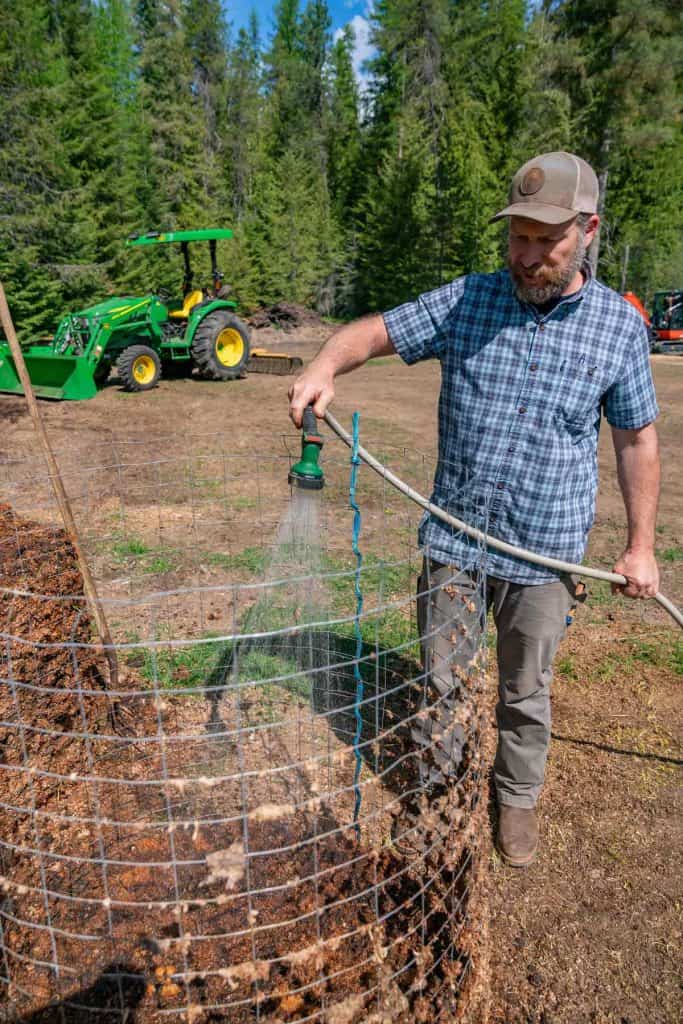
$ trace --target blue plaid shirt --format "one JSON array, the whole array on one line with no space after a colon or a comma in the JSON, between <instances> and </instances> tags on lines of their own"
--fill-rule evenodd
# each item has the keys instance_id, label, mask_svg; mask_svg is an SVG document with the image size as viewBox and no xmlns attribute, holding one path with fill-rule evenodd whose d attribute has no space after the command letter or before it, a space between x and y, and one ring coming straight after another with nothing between
<instances>
[{"instance_id":1,"label":"blue plaid shirt","mask_svg":"<svg viewBox=\"0 0 683 1024\"><path fill-rule=\"evenodd\" d=\"M594 514L598 478L597 445L602 410L612 427L637 430L653 421L658 413L650 368L647 332L641 316L616 293L589 276L580 291L562 300L546 315L518 300L508 271L467 275L383 314L387 330L395 349L408 365L427 358L440 359L442 376L439 410L439 453L432 502L510 544L560 559L581 563ZM435 560L470 567L478 563L477 544L426 514L420 528L420 541ZM486 569L491 575L517 583L540 584L556 577L555 573L490 549Z\"/></svg>"}]
</instances>

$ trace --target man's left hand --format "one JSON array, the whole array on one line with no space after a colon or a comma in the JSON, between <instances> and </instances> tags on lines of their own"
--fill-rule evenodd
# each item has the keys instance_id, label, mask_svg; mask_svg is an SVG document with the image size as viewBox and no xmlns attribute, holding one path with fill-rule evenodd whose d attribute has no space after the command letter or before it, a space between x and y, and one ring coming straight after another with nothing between
<instances>
[{"instance_id":1,"label":"man's left hand","mask_svg":"<svg viewBox=\"0 0 683 1024\"><path fill-rule=\"evenodd\" d=\"M659 588L659 571L653 550L644 550L634 551L627 548L615 564L613 572L623 575L628 581L626 585L612 584L612 593L621 593L628 597L642 599L654 597Z\"/></svg>"}]
</instances>

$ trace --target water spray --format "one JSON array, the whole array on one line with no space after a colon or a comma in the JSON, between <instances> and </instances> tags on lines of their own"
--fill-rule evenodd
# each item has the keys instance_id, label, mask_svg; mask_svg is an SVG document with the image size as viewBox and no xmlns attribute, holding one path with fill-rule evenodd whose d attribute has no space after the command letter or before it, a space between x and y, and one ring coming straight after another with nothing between
<instances>
[{"instance_id":1,"label":"water spray","mask_svg":"<svg viewBox=\"0 0 683 1024\"><path fill-rule=\"evenodd\" d=\"M515 546L490 536L455 517L432 503L389 470L360 445L354 446L353 438L330 413L326 412L324 416L325 421L335 434L371 468L395 488L428 512L449 525L493 549L502 551L513 556L564 574L577 574L622 586L628 583L627 579L622 575L594 568L566 562L538 554ZM659 591L655 596L655 600L672 617L679 627L683 628L683 612Z\"/></svg>"},{"instance_id":2,"label":"water spray","mask_svg":"<svg viewBox=\"0 0 683 1024\"><path fill-rule=\"evenodd\" d=\"M324 486L324 474L319 465L320 452L323 446L323 438L318 434L317 420L312 406L307 406L303 415L301 451L301 459L290 470L288 477L289 484L305 490L321 490Z\"/></svg>"}]
</instances>

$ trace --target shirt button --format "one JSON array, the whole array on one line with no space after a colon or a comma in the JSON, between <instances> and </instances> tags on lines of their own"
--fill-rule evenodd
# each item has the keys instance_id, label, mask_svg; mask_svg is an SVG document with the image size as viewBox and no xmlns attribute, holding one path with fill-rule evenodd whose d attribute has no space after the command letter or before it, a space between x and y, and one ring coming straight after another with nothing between
<instances>
[{"instance_id":1,"label":"shirt button","mask_svg":"<svg viewBox=\"0 0 683 1024\"><path fill-rule=\"evenodd\" d=\"M537 371L538 367L538 363L532 363L529 368L531 372L533 372Z\"/></svg>"},{"instance_id":2,"label":"shirt button","mask_svg":"<svg viewBox=\"0 0 683 1024\"><path fill-rule=\"evenodd\" d=\"M498 490L502 490L504 487L504 483L500 482L499 481L496 485L496 486Z\"/></svg>"},{"instance_id":3,"label":"shirt button","mask_svg":"<svg viewBox=\"0 0 683 1024\"><path fill-rule=\"evenodd\" d=\"M497 518L496 514L492 512L489 516L489 522L491 523L495 523Z\"/></svg>"},{"instance_id":4,"label":"shirt button","mask_svg":"<svg viewBox=\"0 0 683 1024\"><path fill-rule=\"evenodd\" d=\"M518 410L521 415L525 414L527 410L526 407L523 406L518 408L520 409Z\"/></svg>"},{"instance_id":5,"label":"shirt button","mask_svg":"<svg viewBox=\"0 0 683 1024\"><path fill-rule=\"evenodd\" d=\"M539 328L538 328L541 332L545 330L545 324L541 323L540 325L539 323Z\"/></svg>"},{"instance_id":6,"label":"shirt button","mask_svg":"<svg viewBox=\"0 0 683 1024\"><path fill-rule=\"evenodd\" d=\"M510 453L514 453L516 449L514 445L513 446L509 446L507 450L509 454Z\"/></svg>"}]
</instances>

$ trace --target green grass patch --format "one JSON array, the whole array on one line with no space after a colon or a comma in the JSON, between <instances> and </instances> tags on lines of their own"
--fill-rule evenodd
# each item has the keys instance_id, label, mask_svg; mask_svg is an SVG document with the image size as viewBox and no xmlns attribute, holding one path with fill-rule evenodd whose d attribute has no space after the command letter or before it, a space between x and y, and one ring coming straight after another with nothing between
<instances>
[{"instance_id":1,"label":"green grass patch","mask_svg":"<svg viewBox=\"0 0 683 1024\"><path fill-rule=\"evenodd\" d=\"M388 609L382 613L361 619L360 628L362 642L371 650L389 651L398 648L401 657L418 659L420 655L419 639L416 624L399 609ZM351 621L334 626L338 635L355 641L355 622Z\"/></svg>"},{"instance_id":2,"label":"green grass patch","mask_svg":"<svg viewBox=\"0 0 683 1024\"><path fill-rule=\"evenodd\" d=\"M194 477L191 482L193 489L195 489L205 496L213 497L217 497L223 494L224 486L223 481L214 477Z\"/></svg>"},{"instance_id":3,"label":"green grass patch","mask_svg":"<svg viewBox=\"0 0 683 1024\"><path fill-rule=\"evenodd\" d=\"M632 672L634 663L632 658L620 651L618 654L610 654L603 658L598 664L595 669L595 675L600 682L606 684L616 683L618 685L624 682L626 676Z\"/></svg>"},{"instance_id":4,"label":"green grass patch","mask_svg":"<svg viewBox=\"0 0 683 1024\"><path fill-rule=\"evenodd\" d=\"M618 683L628 675L643 671L641 666L646 665L683 676L683 639L673 635L655 640L635 638L625 642L623 650L609 654L601 660L596 669L596 676L602 682L609 683L614 681Z\"/></svg>"},{"instance_id":5,"label":"green grass patch","mask_svg":"<svg viewBox=\"0 0 683 1024\"><path fill-rule=\"evenodd\" d=\"M137 648L126 652L126 660L128 664L139 668L141 676L149 682L155 682L160 688L183 687L200 687L206 685L212 674L226 664L225 658L231 658L231 651L228 644L201 643L180 647L149 647Z\"/></svg>"},{"instance_id":6,"label":"green grass patch","mask_svg":"<svg viewBox=\"0 0 683 1024\"><path fill-rule=\"evenodd\" d=\"M368 361L367 366L373 366L397 365L399 361L399 357L395 356L389 356L385 357L380 357L374 358Z\"/></svg>"},{"instance_id":7,"label":"green grass patch","mask_svg":"<svg viewBox=\"0 0 683 1024\"><path fill-rule=\"evenodd\" d=\"M366 653L399 649L402 657L418 660L420 655L412 594L415 586L416 567L403 563L394 565L375 558L364 560L361 580L366 613L360 623L362 641ZM163 688L198 687L223 683L232 671L233 644L223 643L195 643L181 647L144 648L131 652L126 660L140 669L143 677ZM258 650L258 639L249 650L246 644L239 657L239 681L274 686L299 699L310 699L312 682L308 677L272 682L274 677L293 675L297 672L298 659L296 643L292 647L284 637L272 642L284 653L277 654L264 643L264 650ZM240 628L242 635L268 633L295 625L302 613L295 594L288 593L267 592L241 617ZM341 577L326 578L325 583L330 598L332 617L354 616L356 608L354 565L352 558L340 560L329 556L323 559L323 571L349 573ZM255 575L265 570L270 552L257 547L249 547L235 553L205 552L201 557L207 564ZM144 545L131 545L127 542L128 557L140 558L143 571L164 572L173 567L163 555ZM355 650L355 622L351 620L333 630L342 643ZM400 607L381 607L398 599L402 602ZM370 615L366 612L379 603L381 610ZM374 679L375 665L369 662L368 672Z\"/></svg>"},{"instance_id":8,"label":"green grass patch","mask_svg":"<svg viewBox=\"0 0 683 1024\"><path fill-rule=\"evenodd\" d=\"M618 599L620 595L611 593L611 584L596 580L589 580L589 593L588 600L591 604L599 606L609 605L613 603Z\"/></svg>"},{"instance_id":9,"label":"green grass patch","mask_svg":"<svg viewBox=\"0 0 683 1024\"><path fill-rule=\"evenodd\" d=\"M677 639L673 645L673 649L671 653L670 663L673 670L678 676L683 676L683 640Z\"/></svg>"},{"instance_id":10,"label":"green grass patch","mask_svg":"<svg viewBox=\"0 0 683 1024\"><path fill-rule=\"evenodd\" d=\"M265 549L256 547L246 547L241 551L233 553L213 552L208 552L203 555L203 561L210 565L219 567L229 570L243 570L255 575L261 575L265 569L268 559L268 553Z\"/></svg>"},{"instance_id":11,"label":"green grass patch","mask_svg":"<svg viewBox=\"0 0 683 1024\"><path fill-rule=\"evenodd\" d=\"M255 508L258 504L256 498L245 496L241 496L230 499L230 503L231 507L239 511Z\"/></svg>"},{"instance_id":12,"label":"green grass patch","mask_svg":"<svg viewBox=\"0 0 683 1024\"><path fill-rule=\"evenodd\" d=\"M133 536L116 541L111 547L114 563L120 566L132 563L142 572L148 574L157 574L169 572L177 568L177 564L167 550L162 551L149 545L138 537Z\"/></svg>"},{"instance_id":13,"label":"green grass patch","mask_svg":"<svg viewBox=\"0 0 683 1024\"><path fill-rule=\"evenodd\" d=\"M168 558L164 556L156 556L144 564L144 572L149 574L160 573L164 573L172 571L175 567L174 563Z\"/></svg>"},{"instance_id":14,"label":"green grass patch","mask_svg":"<svg viewBox=\"0 0 683 1024\"><path fill-rule=\"evenodd\" d=\"M201 559L209 565L226 568L230 568L234 567L234 556L228 555L227 553L217 552L211 552L202 554Z\"/></svg>"},{"instance_id":15,"label":"green grass patch","mask_svg":"<svg viewBox=\"0 0 683 1024\"><path fill-rule=\"evenodd\" d=\"M573 659L569 654L558 659L555 664L555 673L567 681L576 681L578 677L575 664Z\"/></svg>"},{"instance_id":16,"label":"green grass patch","mask_svg":"<svg viewBox=\"0 0 683 1024\"><path fill-rule=\"evenodd\" d=\"M381 594L383 600L388 601L403 597L408 597L414 589L414 582L417 575L417 568L404 563L394 565L372 556L363 559L360 583L363 594L377 597ZM328 556L323 559L323 570L327 573L349 573L349 575L329 577L325 579L325 584L332 593L337 608L345 607L351 600L355 608L355 561L350 559L342 561Z\"/></svg>"},{"instance_id":17,"label":"green grass patch","mask_svg":"<svg viewBox=\"0 0 683 1024\"><path fill-rule=\"evenodd\" d=\"M673 546L662 550L660 557L663 562L675 563L683 560L683 548L677 546Z\"/></svg>"},{"instance_id":18,"label":"green grass patch","mask_svg":"<svg viewBox=\"0 0 683 1024\"><path fill-rule=\"evenodd\" d=\"M233 642L218 641L192 644L181 647L138 648L126 652L125 659L128 665L138 668L143 678L163 689L196 688L225 684L231 677L234 648ZM292 657L252 649L238 659L238 683L265 683L255 688L259 694L269 692L272 697L276 689L304 700L311 699L312 681L307 675L285 680L277 678L297 673L297 664Z\"/></svg>"},{"instance_id":19,"label":"green grass patch","mask_svg":"<svg viewBox=\"0 0 683 1024\"><path fill-rule=\"evenodd\" d=\"M404 601L401 606L382 610L376 615L362 618L360 623L362 640L372 646L376 645L385 650L406 645L405 657L419 657L417 628L410 614L416 569L405 563L393 565L376 558L364 559L360 582L366 608L380 601L388 603L398 600ZM324 571L329 572L350 572L350 576L326 577L325 584L331 594L333 610L338 615L355 613L356 605L354 565L353 561L341 562L328 557L324 561ZM354 636L354 622L349 622L335 628L344 636Z\"/></svg>"},{"instance_id":20,"label":"green grass patch","mask_svg":"<svg viewBox=\"0 0 683 1024\"><path fill-rule=\"evenodd\" d=\"M245 655L239 662L239 681L244 682L265 681L266 685L258 688L258 692L267 698L276 696L278 692L284 691L305 701L311 700L312 692L312 679L305 674L291 679L277 679L277 677L291 675L297 672L298 666L293 659L280 655L254 650Z\"/></svg>"},{"instance_id":21,"label":"green grass patch","mask_svg":"<svg viewBox=\"0 0 683 1024\"><path fill-rule=\"evenodd\" d=\"M636 661L674 672L675 674L683 676L683 639L677 636L673 636L669 638L665 637L656 641L636 639L629 641L629 649L630 657Z\"/></svg>"},{"instance_id":22,"label":"green grass patch","mask_svg":"<svg viewBox=\"0 0 683 1024\"><path fill-rule=\"evenodd\" d=\"M151 552L153 549L140 539L133 536L117 542L112 545L112 552L117 561L121 561L142 556Z\"/></svg>"},{"instance_id":23,"label":"green grass patch","mask_svg":"<svg viewBox=\"0 0 683 1024\"><path fill-rule=\"evenodd\" d=\"M586 609L591 621L596 622L602 621L605 613L615 608L618 604L624 600L621 594L613 594L609 583L591 579L587 581L588 591L588 596L586 604ZM596 614L590 616L591 610Z\"/></svg>"}]
</instances>

